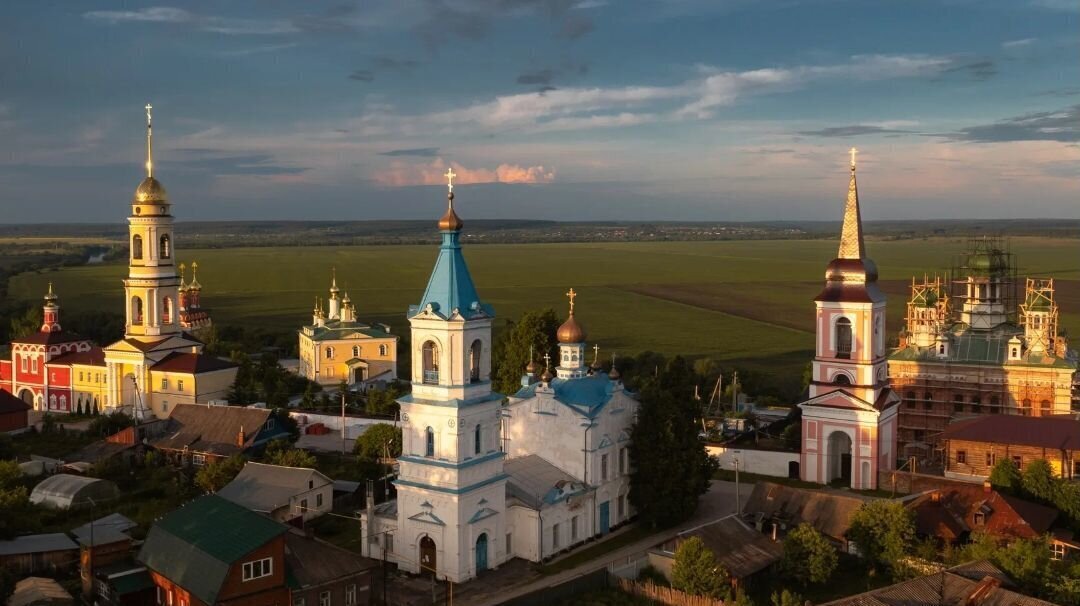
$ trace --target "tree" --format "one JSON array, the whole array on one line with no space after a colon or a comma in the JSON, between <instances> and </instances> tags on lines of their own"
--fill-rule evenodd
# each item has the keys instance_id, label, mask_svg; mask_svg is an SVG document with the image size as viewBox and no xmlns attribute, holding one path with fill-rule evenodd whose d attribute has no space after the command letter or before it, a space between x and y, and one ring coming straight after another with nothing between
<instances>
[{"instance_id":1,"label":"tree","mask_svg":"<svg viewBox=\"0 0 1080 606\"><path fill-rule=\"evenodd\" d=\"M305 409L310 409L314 407L315 403L315 382L307 381L300 404L300 408Z\"/></svg>"},{"instance_id":2,"label":"tree","mask_svg":"<svg viewBox=\"0 0 1080 606\"><path fill-rule=\"evenodd\" d=\"M1034 459L1026 465L1022 475L1020 484L1024 492L1035 499L1047 503L1055 502L1057 495L1057 480L1048 462L1044 459Z\"/></svg>"},{"instance_id":3,"label":"tree","mask_svg":"<svg viewBox=\"0 0 1080 606\"><path fill-rule=\"evenodd\" d=\"M785 427L781 434L781 438L786 448L797 453L801 450L801 422L795 421Z\"/></svg>"},{"instance_id":4,"label":"tree","mask_svg":"<svg viewBox=\"0 0 1080 606\"><path fill-rule=\"evenodd\" d=\"M0 460L0 489L8 489L16 487L20 484L22 477L21 471L16 460Z\"/></svg>"},{"instance_id":5,"label":"tree","mask_svg":"<svg viewBox=\"0 0 1080 606\"><path fill-rule=\"evenodd\" d=\"M402 448L402 429L382 422L368 427L355 441L353 452L368 461L374 461L384 456L396 457L400 456Z\"/></svg>"},{"instance_id":6,"label":"tree","mask_svg":"<svg viewBox=\"0 0 1080 606\"><path fill-rule=\"evenodd\" d=\"M695 511L699 497L707 491L717 465L698 438L699 428L696 421L700 416L700 403L693 399L694 376L684 358L675 357L658 376L645 379L642 385L637 419L631 431L630 461L632 469L629 498L643 522L655 528L672 526L689 518Z\"/></svg>"},{"instance_id":7,"label":"tree","mask_svg":"<svg viewBox=\"0 0 1080 606\"><path fill-rule=\"evenodd\" d=\"M242 455L238 454L225 459L217 460L204 466L196 473L194 481L197 486L209 493L215 493L234 479L243 468L246 462Z\"/></svg>"},{"instance_id":8,"label":"tree","mask_svg":"<svg viewBox=\"0 0 1080 606\"><path fill-rule=\"evenodd\" d=\"M267 446L262 458L267 464L289 467L297 467L310 468L316 466L316 461L315 457L305 450L292 448L286 440L274 440Z\"/></svg>"},{"instance_id":9,"label":"tree","mask_svg":"<svg viewBox=\"0 0 1080 606\"><path fill-rule=\"evenodd\" d=\"M39 331L43 322L41 309L38 307L30 307L21 315L12 315L10 319L9 338L12 339L24 337Z\"/></svg>"},{"instance_id":10,"label":"tree","mask_svg":"<svg viewBox=\"0 0 1080 606\"><path fill-rule=\"evenodd\" d=\"M788 534L783 543L783 553L780 563L781 571L804 587L812 583L824 583L831 577L837 566L838 558L836 551L830 542L808 523L802 523Z\"/></svg>"},{"instance_id":11,"label":"tree","mask_svg":"<svg viewBox=\"0 0 1080 606\"><path fill-rule=\"evenodd\" d=\"M494 390L500 393L513 394L521 388L521 378L529 361L530 350L539 364L543 365L543 356L548 353L557 361L556 342L556 333L561 321L552 308L525 312L517 321L508 323L493 347L491 359L493 367L492 380Z\"/></svg>"},{"instance_id":12,"label":"tree","mask_svg":"<svg viewBox=\"0 0 1080 606\"><path fill-rule=\"evenodd\" d=\"M782 592L773 592L771 596L771 602L772 606L804 606L804 598L799 594L783 588Z\"/></svg>"},{"instance_id":13,"label":"tree","mask_svg":"<svg viewBox=\"0 0 1080 606\"><path fill-rule=\"evenodd\" d=\"M993 467L989 479L991 485L998 490L1009 493L1015 493L1021 488L1021 477L1016 465L1010 458L1003 458L996 463Z\"/></svg>"},{"instance_id":14,"label":"tree","mask_svg":"<svg viewBox=\"0 0 1080 606\"><path fill-rule=\"evenodd\" d=\"M873 564L882 564L895 571L895 567L907 552L915 537L915 528L914 513L898 501L876 500L862 504L852 515L847 537L855 543L861 556Z\"/></svg>"},{"instance_id":15,"label":"tree","mask_svg":"<svg viewBox=\"0 0 1080 606\"><path fill-rule=\"evenodd\" d=\"M703 541L697 537L691 537L680 544L676 551L672 571L672 586L676 589L692 595L698 595L718 599L727 599L730 595L730 577L726 569L718 563L712 551L706 547Z\"/></svg>"}]
</instances>

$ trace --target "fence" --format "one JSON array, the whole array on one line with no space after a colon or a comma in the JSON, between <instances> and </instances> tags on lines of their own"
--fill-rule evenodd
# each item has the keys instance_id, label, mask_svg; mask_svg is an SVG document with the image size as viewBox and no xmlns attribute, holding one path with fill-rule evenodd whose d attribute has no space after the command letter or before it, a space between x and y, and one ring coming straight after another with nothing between
<instances>
[{"instance_id":1,"label":"fence","mask_svg":"<svg viewBox=\"0 0 1080 606\"><path fill-rule=\"evenodd\" d=\"M592 591L602 590L609 587L609 575L607 569L601 569L574 578L561 584L551 586L502 602L499 606L550 606L561 603L579 595Z\"/></svg>"},{"instance_id":2,"label":"fence","mask_svg":"<svg viewBox=\"0 0 1080 606\"><path fill-rule=\"evenodd\" d=\"M669 587L660 586L650 583L645 583L619 578L615 586L627 593L641 597L670 606L725 606L725 601L701 596L694 596Z\"/></svg>"}]
</instances>

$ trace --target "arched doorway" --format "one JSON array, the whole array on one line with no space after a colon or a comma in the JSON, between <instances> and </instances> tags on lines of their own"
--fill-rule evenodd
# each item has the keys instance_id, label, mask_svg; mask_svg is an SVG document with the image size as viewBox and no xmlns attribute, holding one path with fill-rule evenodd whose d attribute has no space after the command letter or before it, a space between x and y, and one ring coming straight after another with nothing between
<instances>
[{"instance_id":1,"label":"arched doorway","mask_svg":"<svg viewBox=\"0 0 1080 606\"><path fill-rule=\"evenodd\" d=\"M437 569L436 550L436 543L428 536L424 536L420 541L419 545L420 551L420 562L421 573L426 573L435 574Z\"/></svg>"},{"instance_id":2,"label":"arched doorway","mask_svg":"<svg viewBox=\"0 0 1080 606\"><path fill-rule=\"evenodd\" d=\"M135 378L133 373L124 374L121 384L121 405L125 412L135 413L136 397L136 387Z\"/></svg>"},{"instance_id":3,"label":"arched doorway","mask_svg":"<svg viewBox=\"0 0 1080 606\"><path fill-rule=\"evenodd\" d=\"M486 570L488 566L488 539L486 533L482 533L477 539L476 544L476 552L475 556L476 568L476 573L478 574L482 571Z\"/></svg>"},{"instance_id":4,"label":"arched doorway","mask_svg":"<svg viewBox=\"0 0 1080 606\"><path fill-rule=\"evenodd\" d=\"M34 402L34 395L32 391L28 389L24 389L20 391L19 396L20 399L27 404L33 406Z\"/></svg>"},{"instance_id":5,"label":"arched doorway","mask_svg":"<svg viewBox=\"0 0 1080 606\"><path fill-rule=\"evenodd\" d=\"M788 466L788 478L793 479L800 479L800 461L789 461Z\"/></svg>"},{"instance_id":6,"label":"arched doorway","mask_svg":"<svg viewBox=\"0 0 1080 606\"><path fill-rule=\"evenodd\" d=\"M828 437L828 466L826 478L826 482L830 484L833 480L840 479L847 485L851 484L852 448L852 442L850 436L844 431L835 431Z\"/></svg>"}]
</instances>

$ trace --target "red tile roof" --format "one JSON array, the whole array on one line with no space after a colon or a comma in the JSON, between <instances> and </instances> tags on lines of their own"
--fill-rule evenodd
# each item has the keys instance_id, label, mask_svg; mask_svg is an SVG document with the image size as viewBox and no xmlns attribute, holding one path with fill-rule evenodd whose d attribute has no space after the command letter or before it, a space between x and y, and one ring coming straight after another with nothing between
<instances>
[{"instance_id":1,"label":"red tile roof","mask_svg":"<svg viewBox=\"0 0 1080 606\"><path fill-rule=\"evenodd\" d=\"M29 335L11 340L12 343L45 345L49 345L81 341L87 341L87 339L69 331L43 332L39 331Z\"/></svg>"},{"instance_id":2,"label":"red tile roof","mask_svg":"<svg viewBox=\"0 0 1080 606\"><path fill-rule=\"evenodd\" d=\"M1058 510L974 485L941 488L921 496L911 502L908 506L915 511L918 533L924 536L934 536L951 541L959 540L965 532L982 531L996 537L1009 539L1037 537L1047 532L1058 515ZM978 513L982 513L982 522L977 524L974 517Z\"/></svg>"},{"instance_id":3,"label":"red tile roof","mask_svg":"<svg viewBox=\"0 0 1080 606\"><path fill-rule=\"evenodd\" d=\"M1055 449L1080 450L1080 420L1060 416L1031 417L1015 415L988 415L959 421L949 425L942 434L942 439L1031 446Z\"/></svg>"},{"instance_id":4,"label":"red tile roof","mask_svg":"<svg viewBox=\"0 0 1080 606\"><path fill-rule=\"evenodd\" d=\"M150 368L154 371L180 372L196 374L238 367L235 363L211 355L203 354L172 352Z\"/></svg>"},{"instance_id":5,"label":"red tile roof","mask_svg":"<svg viewBox=\"0 0 1080 606\"><path fill-rule=\"evenodd\" d=\"M99 366L105 366L105 358L103 349L95 346L86 351L74 352L66 353L51 359L47 364L64 365L68 365L77 364Z\"/></svg>"}]
</instances>

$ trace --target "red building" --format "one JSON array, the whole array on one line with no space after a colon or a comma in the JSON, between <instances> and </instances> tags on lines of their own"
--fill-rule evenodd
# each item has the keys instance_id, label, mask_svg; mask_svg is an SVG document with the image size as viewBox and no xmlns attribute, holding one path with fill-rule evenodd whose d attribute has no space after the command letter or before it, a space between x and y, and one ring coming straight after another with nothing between
<instances>
[{"instance_id":1,"label":"red building","mask_svg":"<svg viewBox=\"0 0 1080 606\"><path fill-rule=\"evenodd\" d=\"M71 367L66 365L49 365L52 360L70 353L90 351L95 345L90 341L61 328L60 321L60 308L57 297L50 284L43 308L43 323L39 331L30 335L12 340L10 345L11 359L0 360L0 389L20 399L34 409L62 412L71 412L73 404Z\"/></svg>"},{"instance_id":2,"label":"red building","mask_svg":"<svg viewBox=\"0 0 1080 606\"><path fill-rule=\"evenodd\" d=\"M0 433L12 432L16 432L24 430L28 427L28 412L30 409L30 405L4 391L0 391Z\"/></svg>"}]
</instances>

